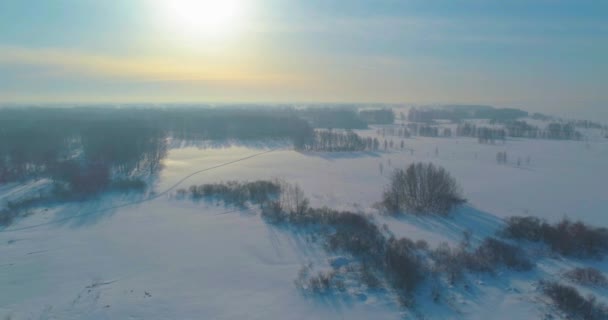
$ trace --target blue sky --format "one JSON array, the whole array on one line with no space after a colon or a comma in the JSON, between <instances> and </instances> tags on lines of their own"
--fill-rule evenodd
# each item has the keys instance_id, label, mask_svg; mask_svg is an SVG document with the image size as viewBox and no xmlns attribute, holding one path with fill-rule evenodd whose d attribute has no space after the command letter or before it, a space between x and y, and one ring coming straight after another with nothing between
<instances>
[{"instance_id":1,"label":"blue sky","mask_svg":"<svg viewBox=\"0 0 608 320\"><path fill-rule=\"evenodd\" d=\"M565 112L603 110L608 101L608 1L512 0L406 0L346 1L324 0L294 1L282 0L233 0L243 7L242 14L221 26L231 32L206 31L204 38L162 16L165 10L161 0L102 1L86 0L1 0L0 5L0 102L159 102L178 101L225 102L338 102L481 103ZM201 12L201 18L209 17L209 13Z\"/></svg>"}]
</instances>

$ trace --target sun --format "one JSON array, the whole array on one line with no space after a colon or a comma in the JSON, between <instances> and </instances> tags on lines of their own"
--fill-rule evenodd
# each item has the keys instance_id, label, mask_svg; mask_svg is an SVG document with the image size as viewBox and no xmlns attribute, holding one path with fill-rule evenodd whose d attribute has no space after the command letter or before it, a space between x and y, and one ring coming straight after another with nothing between
<instances>
[{"instance_id":1,"label":"sun","mask_svg":"<svg viewBox=\"0 0 608 320\"><path fill-rule=\"evenodd\" d=\"M164 2L163 11L168 23L179 33L197 36L219 36L226 35L236 30L240 25L245 3L243 0L169 0Z\"/></svg>"}]
</instances>

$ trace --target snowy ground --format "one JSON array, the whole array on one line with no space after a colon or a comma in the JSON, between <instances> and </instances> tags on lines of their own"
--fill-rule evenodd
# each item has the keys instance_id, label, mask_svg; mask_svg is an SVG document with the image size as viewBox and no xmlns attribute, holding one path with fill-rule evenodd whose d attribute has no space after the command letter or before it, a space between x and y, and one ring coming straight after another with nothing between
<instances>
[{"instance_id":1,"label":"snowy ground","mask_svg":"<svg viewBox=\"0 0 608 320\"><path fill-rule=\"evenodd\" d=\"M476 239L491 235L501 226L501 218L516 215L534 215L554 221L566 216L597 226L608 226L605 210L608 200L608 170L604 170L608 152L608 143L600 138L587 142L532 140L507 140L506 144L480 145L475 139L459 138L415 138L405 139L406 150L353 153L298 153L283 143L232 146L218 145L210 149L191 147L172 149L155 187L156 197L136 205L121 206L136 198L109 196L92 203L58 206L37 212L0 232L0 319L397 319L403 316L396 303L387 297L360 295L355 299L343 299L338 297L312 298L301 296L293 283L301 266L309 261L321 266L327 265L329 256L288 231L266 225L255 211L236 211L232 208L205 202L197 203L172 198L171 188L220 181L280 178L303 187L312 205L374 213L373 204L379 200L388 175L393 168L406 166L415 161L432 161L448 169L462 185L469 204L447 218L411 217L393 218L376 215L376 222L387 225L397 235L426 240L433 246L443 241L458 242L464 230L471 230ZM494 276L480 275L474 289L453 288L451 305L439 307L424 299L419 300L421 312L435 319L517 319L540 318L548 310L540 303L533 284L536 279L554 276L564 268L590 263L608 273L606 262L572 261L541 256L535 271ZM4 186L0 191L0 199L7 199L33 186ZM508 151L510 164L502 166L496 163L497 151ZM359 132L363 135L376 135L376 129ZM213 167L183 180L192 173ZM515 165L518 158L522 158L522 166Z\"/></svg>"}]
</instances>

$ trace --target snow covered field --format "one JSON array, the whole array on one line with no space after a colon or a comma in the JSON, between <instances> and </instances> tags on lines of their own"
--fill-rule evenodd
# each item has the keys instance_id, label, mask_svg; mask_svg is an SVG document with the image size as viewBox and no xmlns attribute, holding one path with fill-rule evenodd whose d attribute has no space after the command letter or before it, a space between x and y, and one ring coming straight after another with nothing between
<instances>
[{"instance_id":1,"label":"snow covered field","mask_svg":"<svg viewBox=\"0 0 608 320\"><path fill-rule=\"evenodd\" d=\"M57 206L35 213L0 232L0 319L386 319L397 319L406 316L390 296L354 290L349 298L334 297L314 298L303 296L292 283L302 265L311 262L319 266L327 265L331 256L285 229L270 226L260 219L258 210L239 210L219 204L178 200L173 196L176 184L180 187L220 181L280 178L300 185L314 206L365 212L374 215L377 223L386 224L395 235L427 240L432 247L443 241L458 242L466 229L477 239L494 234L505 217L531 215L556 221L566 216L597 226L607 227L608 171L604 168L608 154L608 140L597 137L588 141L509 140L491 145L479 144L475 138L405 138L406 148L375 152L345 153L302 153L291 150L285 143L241 145L202 149L190 147L172 149L164 162L165 166L148 201L133 205L120 206L136 199L109 195L95 202ZM590 264L608 273L606 262L569 260L540 256L536 269L530 272L478 276L477 286L468 290L454 288L452 306L440 306L419 298L420 312L433 319L540 319L547 311L534 286L534 280L556 276L563 268ZM372 205L379 200L392 168L403 168L415 161L430 161L445 167L461 185L469 203L447 218L407 216L396 218L378 215ZM8 199L21 189L32 190L32 185L3 187L0 200ZM509 164L497 165L496 154L507 150ZM376 128L357 132L362 135L376 135ZM605 301L607 292L595 291L596 295ZM182 178L206 169L186 179Z\"/></svg>"}]
</instances>

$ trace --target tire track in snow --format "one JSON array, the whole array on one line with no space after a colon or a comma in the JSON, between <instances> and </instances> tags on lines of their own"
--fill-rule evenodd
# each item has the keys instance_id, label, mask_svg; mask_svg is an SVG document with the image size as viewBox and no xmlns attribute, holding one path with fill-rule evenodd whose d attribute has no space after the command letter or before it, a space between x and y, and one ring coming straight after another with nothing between
<instances>
[{"instance_id":1,"label":"tire track in snow","mask_svg":"<svg viewBox=\"0 0 608 320\"><path fill-rule=\"evenodd\" d=\"M209 171L241 162L279 150L280 149L271 149L269 150L231 161L193 172L184 177L165 190L150 197L143 199L114 206L108 207L79 214L40 224L5 230L1 230L0 233L7 233L38 228L39 227L65 222L75 218L88 216L89 215L117 209L148 202L159 198L169 193L191 177ZM230 212L236 212L236 210L231 210Z\"/></svg>"}]
</instances>

